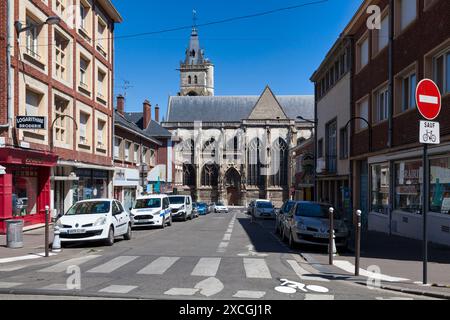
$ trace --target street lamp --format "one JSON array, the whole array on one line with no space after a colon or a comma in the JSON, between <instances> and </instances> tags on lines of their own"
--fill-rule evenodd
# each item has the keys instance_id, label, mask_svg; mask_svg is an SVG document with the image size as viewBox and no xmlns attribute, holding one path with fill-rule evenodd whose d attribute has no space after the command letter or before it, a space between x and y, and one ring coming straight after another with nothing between
<instances>
[{"instance_id":1,"label":"street lamp","mask_svg":"<svg viewBox=\"0 0 450 320\"><path fill-rule=\"evenodd\" d=\"M34 29L41 26L46 25L44 24L51 25L56 25L60 23L61 22L61 18L57 16L51 16L47 18L45 22L35 25L28 25L24 27L22 23L23 22L17 21L14 24L17 35L18 35L29 30Z\"/></svg>"},{"instance_id":2,"label":"street lamp","mask_svg":"<svg viewBox=\"0 0 450 320\"><path fill-rule=\"evenodd\" d=\"M317 134L318 120L316 119L312 120L308 119L306 119L302 116L299 116L296 118L305 122L310 123L314 125L313 130L314 128L314 199L315 201L319 201L318 197L317 176L317 157L318 153L317 150L318 146L317 145L318 143L317 138Z\"/></svg>"}]
</instances>

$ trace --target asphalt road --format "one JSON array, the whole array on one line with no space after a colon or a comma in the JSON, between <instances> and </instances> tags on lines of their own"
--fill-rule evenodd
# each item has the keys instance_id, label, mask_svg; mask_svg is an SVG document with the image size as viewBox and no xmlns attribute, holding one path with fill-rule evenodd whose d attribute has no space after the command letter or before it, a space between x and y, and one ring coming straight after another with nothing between
<instances>
[{"instance_id":1,"label":"asphalt road","mask_svg":"<svg viewBox=\"0 0 450 320\"><path fill-rule=\"evenodd\" d=\"M236 299L303 300L381 299L424 299L418 297L376 289L372 290L341 278L332 279L319 276L314 268L302 259L298 251L292 251L273 234L274 221L259 221L252 223L242 210L234 209L228 214L212 214L187 222L180 222L164 229L151 229L135 230L131 241L117 241L113 247L104 247L100 245L88 245L65 248L62 253L47 260L31 261L27 263L0 266L0 297L5 298L46 296L61 297L65 296L80 297L149 299L205 299L209 300ZM283 285L284 280L297 282L297 289Z\"/></svg>"}]
</instances>

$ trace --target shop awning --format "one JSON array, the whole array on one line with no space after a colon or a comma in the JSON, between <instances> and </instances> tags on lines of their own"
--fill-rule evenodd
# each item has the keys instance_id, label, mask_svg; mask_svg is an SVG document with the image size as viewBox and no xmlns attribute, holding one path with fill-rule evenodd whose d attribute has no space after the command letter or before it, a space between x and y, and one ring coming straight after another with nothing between
<instances>
[{"instance_id":1,"label":"shop awning","mask_svg":"<svg viewBox=\"0 0 450 320\"><path fill-rule=\"evenodd\" d=\"M118 167L115 167L114 184L115 186L122 187L136 187L140 185L140 175L139 170L135 169L131 169Z\"/></svg>"},{"instance_id":2,"label":"shop awning","mask_svg":"<svg viewBox=\"0 0 450 320\"><path fill-rule=\"evenodd\" d=\"M104 166L91 164L78 162L72 161L68 161L60 160L59 162L58 160L58 165L63 166L70 166L75 167L79 169L91 169L96 170L113 171L116 169L115 168L111 166Z\"/></svg>"}]
</instances>

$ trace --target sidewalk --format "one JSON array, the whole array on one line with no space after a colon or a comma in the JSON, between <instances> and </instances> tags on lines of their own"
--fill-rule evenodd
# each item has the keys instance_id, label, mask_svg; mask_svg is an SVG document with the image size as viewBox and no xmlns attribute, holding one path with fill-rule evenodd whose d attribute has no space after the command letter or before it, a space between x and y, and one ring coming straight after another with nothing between
<instances>
[{"instance_id":1,"label":"sidewalk","mask_svg":"<svg viewBox=\"0 0 450 320\"><path fill-rule=\"evenodd\" d=\"M339 252L334 259L334 266L329 266L327 249L313 247L302 250L304 258L322 272L335 274L348 277L361 284L366 284L368 278L371 274L371 266L376 266L380 272L379 278L382 288L419 294L450 299L450 247L446 247L432 244L429 245L428 282L430 286L423 286L422 241L374 232L364 232L361 241L361 250L360 271L361 277L353 278L355 261L354 252Z\"/></svg>"},{"instance_id":2,"label":"sidewalk","mask_svg":"<svg viewBox=\"0 0 450 320\"><path fill-rule=\"evenodd\" d=\"M9 263L14 258L23 257L28 255L32 255L36 256L45 252L45 228L42 227L28 231L24 231L23 238L23 248L15 249L7 248L6 243L6 235L0 235L0 265L4 263ZM54 227L50 226L49 231L49 241L51 245L53 238L53 228Z\"/></svg>"}]
</instances>

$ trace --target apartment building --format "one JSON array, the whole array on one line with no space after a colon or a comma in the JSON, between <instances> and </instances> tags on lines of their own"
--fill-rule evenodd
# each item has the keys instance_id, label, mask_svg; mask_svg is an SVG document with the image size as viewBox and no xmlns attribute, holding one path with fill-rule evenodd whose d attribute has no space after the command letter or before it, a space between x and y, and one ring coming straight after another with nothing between
<instances>
[{"instance_id":1,"label":"apartment building","mask_svg":"<svg viewBox=\"0 0 450 320\"><path fill-rule=\"evenodd\" d=\"M316 180L318 201L329 203L341 211L350 211L349 184L350 169L349 150L351 107L351 39L341 36L329 52L319 67L312 76L311 80L315 86L317 126L317 146Z\"/></svg>"},{"instance_id":2,"label":"apartment building","mask_svg":"<svg viewBox=\"0 0 450 320\"><path fill-rule=\"evenodd\" d=\"M450 21L448 17L450 2L446 0L381 0L364 2L342 34L352 37L354 45L353 61L355 68L352 81L352 117L360 117L369 121L357 120L351 130L351 158L353 170L353 200L355 208L362 208L364 215L363 222L369 229L418 239L422 238L422 212L423 208L422 191L423 175L422 147L419 143L419 122L422 118L416 108L415 91L418 82L425 78L433 79L441 89L443 110L436 120L441 124L441 144L429 148L430 168L429 229L430 241L445 244L450 244L450 113L447 109L450 105ZM373 4L379 5L382 13L380 29L369 30L367 26L367 7Z\"/></svg>"},{"instance_id":3,"label":"apartment building","mask_svg":"<svg viewBox=\"0 0 450 320\"><path fill-rule=\"evenodd\" d=\"M13 45L11 61L12 74L10 80L12 85L11 102L8 107L9 114L0 113L1 123L8 123L9 127L1 132L4 144L0 151L0 163L6 167L6 174L0 177L1 205L0 230L5 219L22 218L26 225L43 222L46 205L58 212L64 212L77 200L112 196L112 178L113 174L112 157L113 97L114 24L122 22L122 18L110 0L8 0L10 36ZM24 116L29 121L43 121L42 126L38 128L17 129L16 118Z\"/></svg>"},{"instance_id":4,"label":"apartment building","mask_svg":"<svg viewBox=\"0 0 450 320\"><path fill-rule=\"evenodd\" d=\"M315 158L314 156L315 140L312 136L308 139L299 139L297 145L290 150L290 156L291 172L290 176L292 180L290 184L291 186L290 195L291 193L291 199L298 201L314 201L314 189L315 185L314 164Z\"/></svg>"}]
</instances>

